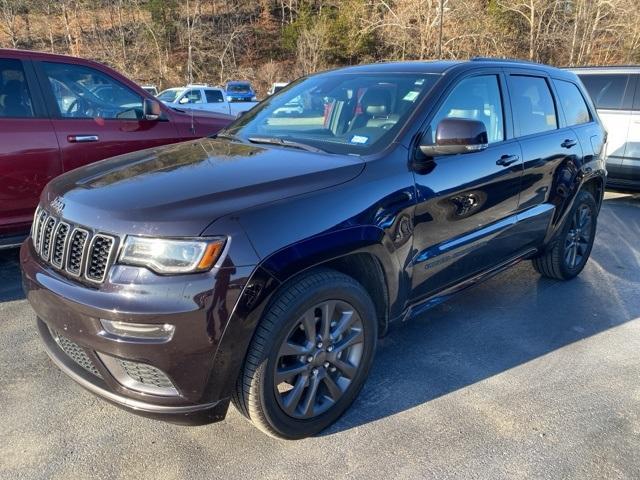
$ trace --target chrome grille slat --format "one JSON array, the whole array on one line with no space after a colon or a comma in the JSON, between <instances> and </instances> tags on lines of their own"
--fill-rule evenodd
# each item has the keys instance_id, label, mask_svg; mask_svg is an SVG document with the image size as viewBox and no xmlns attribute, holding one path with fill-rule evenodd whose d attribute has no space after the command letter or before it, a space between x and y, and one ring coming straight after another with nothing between
<instances>
[{"instance_id":1,"label":"chrome grille slat","mask_svg":"<svg viewBox=\"0 0 640 480\"><path fill-rule=\"evenodd\" d=\"M78 279L96 284L103 282L113 261L119 241L117 237L101 233L94 233L78 225L73 225L48 213L44 208L39 207L34 217L34 223L32 227L32 238L35 251L39 254L40 258L62 272Z\"/></svg>"},{"instance_id":2,"label":"chrome grille slat","mask_svg":"<svg viewBox=\"0 0 640 480\"><path fill-rule=\"evenodd\" d=\"M43 228L41 236L41 257L45 260L49 260L52 242L53 233L56 225L56 219L52 216L48 216L42 228Z\"/></svg>"},{"instance_id":3,"label":"chrome grille slat","mask_svg":"<svg viewBox=\"0 0 640 480\"><path fill-rule=\"evenodd\" d=\"M68 236L70 227L67 223L60 221L56 227L51 248L51 264L60 269L62 268L66 251L66 243Z\"/></svg>"},{"instance_id":4,"label":"chrome grille slat","mask_svg":"<svg viewBox=\"0 0 640 480\"><path fill-rule=\"evenodd\" d=\"M105 278L111 255L116 240L113 237L102 234L97 234L92 238L89 249L89 253L87 259L85 273L85 278L93 282L101 283Z\"/></svg>"},{"instance_id":5,"label":"chrome grille slat","mask_svg":"<svg viewBox=\"0 0 640 480\"><path fill-rule=\"evenodd\" d=\"M89 231L76 227L73 231L70 238L66 260L65 270L71 275L77 277L81 276L83 267L84 259L88 244L89 236Z\"/></svg>"},{"instance_id":6,"label":"chrome grille slat","mask_svg":"<svg viewBox=\"0 0 640 480\"><path fill-rule=\"evenodd\" d=\"M46 219L48 215L44 210L40 209L34 225L33 239L34 243L34 247L36 251L40 252L41 240L42 228Z\"/></svg>"}]
</instances>

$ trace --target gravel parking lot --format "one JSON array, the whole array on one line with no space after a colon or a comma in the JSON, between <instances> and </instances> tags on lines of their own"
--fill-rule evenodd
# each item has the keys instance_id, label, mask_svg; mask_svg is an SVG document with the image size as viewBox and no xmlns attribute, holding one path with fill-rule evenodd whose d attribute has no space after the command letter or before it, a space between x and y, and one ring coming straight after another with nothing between
<instances>
[{"instance_id":1,"label":"gravel parking lot","mask_svg":"<svg viewBox=\"0 0 640 480\"><path fill-rule=\"evenodd\" d=\"M50 363L37 337L32 312L20 288L17 251L0 253L0 479L83 478L310 478L334 476L341 478L640 478L640 196L607 195L591 260L580 277L567 283L541 279L526 262L428 312L421 318L396 329L381 342L372 374L357 402L337 424L318 437L296 442L275 441L258 432L232 408L225 422L203 427L180 427L138 417L117 409L81 389Z\"/></svg>"}]
</instances>

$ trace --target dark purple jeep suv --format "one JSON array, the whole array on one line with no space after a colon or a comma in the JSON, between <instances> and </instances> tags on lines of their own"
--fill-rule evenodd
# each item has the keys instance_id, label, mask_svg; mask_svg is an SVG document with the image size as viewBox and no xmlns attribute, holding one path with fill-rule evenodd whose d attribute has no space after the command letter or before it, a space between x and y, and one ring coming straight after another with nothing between
<instances>
[{"instance_id":1,"label":"dark purple jeep suv","mask_svg":"<svg viewBox=\"0 0 640 480\"><path fill-rule=\"evenodd\" d=\"M344 68L301 79L257 106L215 137L136 152L76 169L51 181L42 194L32 230L21 251L24 287L37 316L37 324L49 357L76 382L104 399L134 412L182 423L205 423L223 419L231 401L259 428L275 437L300 438L317 433L337 419L349 407L366 380L379 337L394 323L417 315L453 294L527 258L542 275L567 281L584 268L592 247L605 181L603 147L607 138L587 94L575 74L532 63L478 59L466 62L394 63Z\"/></svg>"}]
</instances>

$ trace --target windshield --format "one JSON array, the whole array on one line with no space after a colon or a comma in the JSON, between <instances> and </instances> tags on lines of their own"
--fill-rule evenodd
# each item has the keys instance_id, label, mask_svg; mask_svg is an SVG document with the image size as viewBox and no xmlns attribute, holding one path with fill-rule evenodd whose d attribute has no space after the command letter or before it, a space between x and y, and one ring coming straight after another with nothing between
<instances>
[{"instance_id":1,"label":"windshield","mask_svg":"<svg viewBox=\"0 0 640 480\"><path fill-rule=\"evenodd\" d=\"M164 102L168 102L170 103L175 102L175 101L180 94L182 90L183 89L167 89L160 93L157 97L159 99Z\"/></svg>"},{"instance_id":2,"label":"windshield","mask_svg":"<svg viewBox=\"0 0 640 480\"><path fill-rule=\"evenodd\" d=\"M227 85L227 92L242 93L249 93L251 89L250 85L248 84L231 84Z\"/></svg>"},{"instance_id":3,"label":"windshield","mask_svg":"<svg viewBox=\"0 0 640 480\"><path fill-rule=\"evenodd\" d=\"M303 79L259 104L237 120L225 132L248 142L254 137L267 137L301 143L332 153L349 154L368 154L380 150L391 141L426 93L439 76L431 74L401 74L397 73L353 74L340 72L317 75Z\"/></svg>"}]
</instances>

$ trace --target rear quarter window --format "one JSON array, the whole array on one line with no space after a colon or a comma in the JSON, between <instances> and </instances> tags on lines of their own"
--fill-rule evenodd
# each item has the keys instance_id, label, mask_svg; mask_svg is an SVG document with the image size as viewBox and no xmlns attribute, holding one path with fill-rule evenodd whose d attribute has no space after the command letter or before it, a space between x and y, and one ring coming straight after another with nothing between
<instances>
[{"instance_id":1,"label":"rear quarter window","mask_svg":"<svg viewBox=\"0 0 640 480\"><path fill-rule=\"evenodd\" d=\"M553 80L555 86L559 97L559 102L564 112L568 126L578 125L590 122L592 119L588 108L584 99L577 86L569 82L561 80Z\"/></svg>"}]
</instances>

